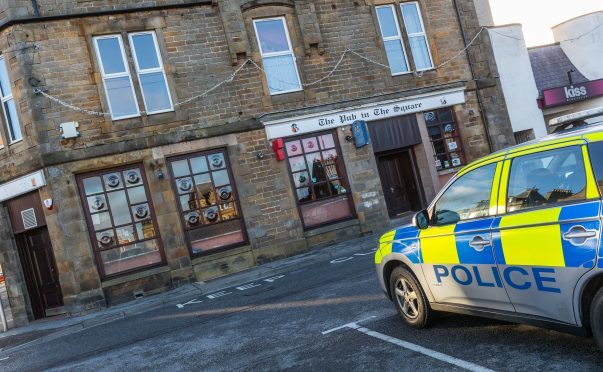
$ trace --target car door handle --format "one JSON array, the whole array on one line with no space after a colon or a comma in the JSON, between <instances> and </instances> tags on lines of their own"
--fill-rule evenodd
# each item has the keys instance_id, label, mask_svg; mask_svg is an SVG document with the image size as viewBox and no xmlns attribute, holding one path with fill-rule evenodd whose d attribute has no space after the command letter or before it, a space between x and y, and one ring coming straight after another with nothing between
<instances>
[{"instance_id":1,"label":"car door handle","mask_svg":"<svg viewBox=\"0 0 603 372\"><path fill-rule=\"evenodd\" d=\"M588 239L595 238L598 234L596 230L588 230L581 225L577 225L572 227L567 233L563 234L563 240L571 241L575 244L581 245L585 243Z\"/></svg>"},{"instance_id":2,"label":"car door handle","mask_svg":"<svg viewBox=\"0 0 603 372\"><path fill-rule=\"evenodd\" d=\"M596 237L597 233L593 231L585 231L583 232L579 232L573 233L567 232L569 233L564 234L564 238L568 239L568 240L572 239L583 238L591 238Z\"/></svg>"},{"instance_id":3,"label":"car door handle","mask_svg":"<svg viewBox=\"0 0 603 372\"><path fill-rule=\"evenodd\" d=\"M486 246L491 245L491 241L483 238L480 236L476 236L470 241L469 245L477 251L482 251L484 250Z\"/></svg>"}]
</instances>

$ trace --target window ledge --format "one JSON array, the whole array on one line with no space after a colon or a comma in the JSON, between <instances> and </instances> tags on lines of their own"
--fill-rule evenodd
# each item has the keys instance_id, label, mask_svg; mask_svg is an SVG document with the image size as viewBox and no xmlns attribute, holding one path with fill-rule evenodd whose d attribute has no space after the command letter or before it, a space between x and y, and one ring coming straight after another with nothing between
<instances>
[{"instance_id":1,"label":"window ledge","mask_svg":"<svg viewBox=\"0 0 603 372\"><path fill-rule=\"evenodd\" d=\"M110 116L111 121L115 122L119 122L125 120L141 117L141 115L139 112L138 114L134 114L125 116L116 117Z\"/></svg>"},{"instance_id":2,"label":"window ledge","mask_svg":"<svg viewBox=\"0 0 603 372\"><path fill-rule=\"evenodd\" d=\"M404 71L406 72L391 73L392 78L393 77L409 75L413 73L412 71Z\"/></svg>"},{"instance_id":3,"label":"window ledge","mask_svg":"<svg viewBox=\"0 0 603 372\"><path fill-rule=\"evenodd\" d=\"M339 222L305 231L304 234L306 238L311 237L338 230L344 229L355 226L360 226L360 223L356 217L352 217L351 219Z\"/></svg>"},{"instance_id":4,"label":"window ledge","mask_svg":"<svg viewBox=\"0 0 603 372\"><path fill-rule=\"evenodd\" d=\"M295 93L304 91L303 90L303 88L299 88L301 89L296 89L292 90L270 93L271 98L272 97L281 95Z\"/></svg>"},{"instance_id":5,"label":"window ledge","mask_svg":"<svg viewBox=\"0 0 603 372\"><path fill-rule=\"evenodd\" d=\"M306 99L304 90L299 90L301 91L296 91L292 92L279 94L275 95L270 95L271 105L276 105L292 103L303 101Z\"/></svg>"},{"instance_id":6,"label":"window ledge","mask_svg":"<svg viewBox=\"0 0 603 372\"><path fill-rule=\"evenodd\" d=\"M166 272L170 272L170 267L165 265L158 267L152 268L148 270L142 271L140 272L118 277L101 282L101 288L105 288L121 284L139 279Z\"/></svg>"}]
</instances>

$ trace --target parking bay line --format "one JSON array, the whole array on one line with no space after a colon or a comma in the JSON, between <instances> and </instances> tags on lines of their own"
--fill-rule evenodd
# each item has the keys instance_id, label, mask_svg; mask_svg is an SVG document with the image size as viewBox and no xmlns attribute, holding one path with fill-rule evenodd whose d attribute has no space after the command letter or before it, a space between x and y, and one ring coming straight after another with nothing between
<instances>
[{"instance_id":1,"label":"parking bay line","mask_svg":"<svg viewBox=\"0 0 603 372\"><path fill-rule=\"evenodd\" d=\"M479 372L494 372L492 370L470 362L421 346L405 341L377 332L361 326L358 323L374 318L373 316L359 321L350 323L322 332L323 335L346 328L352 329L378 339L427 356L447 363L470 371Z\"/></svg>"}]
</instances>

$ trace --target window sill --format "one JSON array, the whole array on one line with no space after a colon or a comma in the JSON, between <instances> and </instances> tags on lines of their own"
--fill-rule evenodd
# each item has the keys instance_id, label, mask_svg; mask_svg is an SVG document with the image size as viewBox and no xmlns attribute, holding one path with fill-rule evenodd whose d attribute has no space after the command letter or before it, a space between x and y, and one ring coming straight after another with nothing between
<instances>
[{"instance_id":1,"label":"window sill","mask_svg":"<svg viewBox=\"0 0 603 372\"><path fill-rule=\"evenodd\" d=\"M299 89L292 90L279 92L273 93L271 91L270 96L272 97L280 95L288 94L293 93L302 92L303 90L303 88Z\"/></svg>"},{"instance_id":2,"label":"window sill","mask_svg":"<svg viewBox=\"0 0 603 372\"><path fill-rule=\"evenodd\" d=\"M137 114L126 116L115 118L112 115L111 117L111 121L116 122L122 121L123 120L127 120L129 119L141 117L141 114L139 113Z\"/></svg>"},{"instance_id":3,"label":"window sill","mask_svg":"<svg viewBox=\"0 0 603 372\"><path fill-rule=\"evenodd\" d=\"M271 105L276 105L292 103L301 102L306 99L304 89L299 91L285 93L274 95L269 95L270 99Z\"/></svg>"},{"instance_id":4,"label":"window sill","mask_svg":"<svg viewBox=\"0 0 603 372\"><path fill-rule=\"evenodd\" d=\"M23 138L20 139L15 141L10 142L8 145L10 146L21 143L22 141L23 143Z\"/></svg>"},{"instance_id":5,"label":"window sill","mask_svg":"<svg viewBox=\"0 0 603 372\"><path fill-rule=\"evenodd\" d=\"M412 72L410 71L405 71L407 72L392 73L391 76L394 77L408 75L412 74Z\"/></svg>"},{"instance_id":6,"label":"window sill","mask_svg":"<svg viewBox=\"0 0 603 372\"><path fill-rule=\"evenodd\" d=\"M185 121L189 119L189 116L186 110L171 110L169 111L161 112L128 118L128 119L111 120L110 117L103 125L103 133L116 132L114 131L132 130L138 128L146 128L155 126L168 124L181 121Z\"/></svg>"},{"instance_id":7,"label":"window sill","mask_svg":"<svg viewBox=\"0 0 603 372\"><path fill-rule=\"evenodd\" d=\"M146 112L146 115L149 116L160 114L164 113L173 112L175 111L173 107L172 108L164 110L160 110L151 112Z\"/></svg>"},{"instance_id":8,"label":"window sill","mask_svg":"<svg viewBox=\"0 0 603 372\"><path fill-rule=\"evenodd\" d=\"M175 112L175 111L176 110L174 108L163 110L151 112L141 113L134 115L127 116L116 118L111 117L111 121L115 123L120 122L124 120L139 118L145 117L149 118L158 115L162 114Z\"/></svg>"}]
</instances>

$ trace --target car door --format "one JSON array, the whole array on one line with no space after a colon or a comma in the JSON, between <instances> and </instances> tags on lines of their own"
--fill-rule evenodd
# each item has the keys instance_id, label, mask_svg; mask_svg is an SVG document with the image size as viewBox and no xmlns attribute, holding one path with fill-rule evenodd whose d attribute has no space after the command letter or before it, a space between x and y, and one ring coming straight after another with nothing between
<instances>
[{"instance_id":1,"label":"car door","mask_svg":"<svg viewBox=\"0 0 603 372\"><path fill-rule=\"evenodd\" d=\"M595 177L595 182L599 189L600 200L603 195L603 141L596 142L589 143L588 147L589 161ZM603 248L601 245L601 239L599 239L598 255L597 264L596 266L599 274L603 271ZM603 224L603 206L602 204L599 219ZM601 226L601 230L603 233L603 226Z\"/></svg>"},{"instance_id":2,"label":"car door","mask_svg":"<svg viewBox=\"0 0 603 372\"><path fill-rule=\"evenodd\" d=\"M598 192L590 167L587 150L580 140L572 146L539 150L513 156L505 161L500 199L505 201L504 214L494 222L493 229L495 252L500 271L512 303L518 313L544 317L576 325L573 302L575 286L579 279L595 265L600 229L599 213L600 203Z\"/></svg>"},{"instance_id":3,"label":"car door","mask_svg":"<svg viewBox=\"0 0 603 372\"><path fill-rule=\"evenodd\" d=\"M430 226L420 232L422 268L432 294L438 303L457 305L464 305L509 311L514 311L500 279L491 242L491 225L495 219L499 181L502 170L502 162L494 161L490 163L471 170L459 176L439 197L432 208Z\"/></svg>"}]
</instances>

